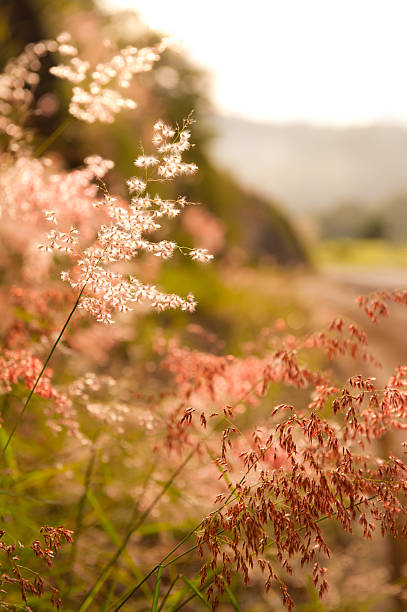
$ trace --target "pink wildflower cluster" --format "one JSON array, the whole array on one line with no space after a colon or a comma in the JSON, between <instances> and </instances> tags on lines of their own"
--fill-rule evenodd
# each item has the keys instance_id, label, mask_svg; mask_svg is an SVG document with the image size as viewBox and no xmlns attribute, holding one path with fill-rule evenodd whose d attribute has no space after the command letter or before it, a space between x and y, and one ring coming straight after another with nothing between
<instances>
[{"instance_id":1,"label":"pink wildflower cluster","mask_svg":"<svg viewBox=\"0 0 407 612\"><path fill-rule=\"evenodd\" d=\"M150 71L154 63L159 60L160 56L167 47L168 41L164 39L154 47L137 48L132 46L128 46L114 53L108 61L98 64L92 69L88 61L84 61L79 58L77 48L71 44L71 36L67 33L63 33L57 38L60 54L72 56L68 64L60 64L51 68L50 72L57 77L68 80L74 84L72 97L68 111L76 118L89 123L100 121L106 123L112 123L119 112L124 109L136 109L137 103L132 99L123 97L119 90L128 88L135 74ZM78 85L87 79L89 81L86 88Z\"/></svg>"},{"instance_id":2,"label":"pink wildflower cluster","mask_svg":"<svg viewBox=\"0 0 407 612\"><path fill-rule=\"evenodd\" d=\"M0 133L4 133L9 138L10 150L15 151L21 150L21 146L31 143L35 132L22 126L28 114L41 113L41 102L37 109L31 109L34 99L34 94L40 79L41 58L50 53L56 53L63 57L70 57L68 64L59 64L50 68L50 73L74 84L72 96L68 111L76 118L91 124L97 121L111 124L119 112L125 109L135 109L138 105L133 99L123 97L119 90L129 87L135 75L150 71L168 46L170 40L164 39L153 47L138 48L130 46L114 51L108 60L92 68L88 61L80 59L77 48L72 42L70 33L63 32L53 40L45 40L28 44L22 53L8 62L0 78ZM105 50L111 46L110 41L105 41ZM86 87L78 85L87 79Z\"/></svg>"},{"instance_id":3,"label":"pink wildflower cluster","mask_svg":"<svg viewBox=\"0 0 407 612\"><path fill-rule=\"evenodd\" d=\"M95 214L92 203L97 195L97 186L93 181L101 178L112 167L112 163L97 156L86 158L84 167L67 172L46 158L34 159L24 153L15 162L5 161L0 177L0 185L3 196L0 206L0 217L3 233L0 249L0 260L5 270L12 270L13 257L21 258L21 265L18 271L19 278L12 274L10 278L10 284L14 285L22 283L26 286L36 287L39 283L44 284L54 270L53 251L49 251L52 245L57 253L69 255L79 231L83 240L93 240L95 235L95 223L104 221L104 216ZM45 245L43 241L44 233L51 224L54 231L50 233L50 241ZM42 245L43 255L39 255L36 245ZM55 291L61 291L56 287L51 287Z\"/></svg>"},{"instance_id":4,"label":"pink wildflower cluster","mask_svg":"<svg viewBox=\"0 0 407 612\"><path fill-rule=\"evenodd\" d=\"M4 133L10 140L12 150L17 150L19 141L31 141L33 137L33 132L22 126L22 121L29 109L34 99L34 92L40 80L38 72L41 67L41 58L48 53L58 51L58 41L47 40L27 45L23 53L9 61L0 75L0 133Z\"/></svg>"},{"instance_id":5,"label":"pink wildflower cluster","mask_svg":"<svg viewBox=\"0 0 407 612\"><path fill-rule=\"evenodd\" d=\"M47 426L55 433L65 430L86 445L87 441L81 432L78 419L77 407L73 403L69 397L69 388L63 390L56 387L51 381L52 370L46 369L35 388L37 396L49 401L48 405L44 408ZM26 389L30 391L33 387L43 367L41 360L24 350L5 350L0 353L0 396L5 395L11 391L13 387L19 383L23 384Z\"/></svg>"},{"instance_id":6,"label":"pink wildflower cluster","mask_svg":"<svg viewBox=\"0 0 407 612\"><path fill-rule=\"evenodd\" d=\"M4 391L10 391L13 385L20 381L29 389L31 389L38 375L42 368L42 364L38 359L23 351L15 351L5 350L0 356L0 380ZM46 372L37 386L37 392L41 397L48 398L56 398L56 393L52 388L50 378L51 372Z\"/></svg>"},{"instance_id":7,"label":"pink wildflower cluster","mask_svg":"<svg viewBox=\"0 0 407 612\"><path fill-rule=\"evenodd\" d=\"M128 180L128 189L133 196L128 204L106 193L102 199L93 203L94 207L102 210L108 223L102 224L98 230L96 243L81 252L79 231L73 227L66 231L58 231L58 219L56 212L46 211L47 219L57 227L49 232L45 243L38 246L43 251L56 251L70 255L76 266L71 272L66 271L61 274L62 279L68 281L73 289L79 288L81 295L78 307L87 311L99 321L105 323L113 323L112 312L125 312L133 309L135 304L148 300L154 309L161 311L171 308L180 308L186 311L194 310L196 303L191 293L185 299L177 295L164 293L152 285L144 284L131 274L127 274L105 267L114 264L130 262L141 250L167 260L179 247L168 239L153 243L144 236L161 229L160 219L165 216L171 218L179 214L189 202L183 196L173 200L163 200L158 196L153 197L146 191L148 183L157 176L163 181L168 181L179 175L194 173L197 169L196 165L182 162L182 153L190 147L190 132L187 128L191 120L187 120L177 132L162 122L158 122L154 127L153 140L161 157L141 156L134 161L137 167L152 168L143 179L134 176ZM190 250L191 257L202 262L209 261L212 256L204 249Z\"/></svg>"},{"instance_id":8,"label":"pink wildflower cluster","mask_svg":"<svg viewBox=\"0 0 407 612\"><path fill-rule=\"evenodd\" d=\"M363 308L366 314L374 323L378 323L380 317L389 317L389 304L394 303L402 305L407 305L407 290L397 290L391 291L387 290L383 290L359 297L357 301L360 307Z\"/></svg>"}]
</instances>

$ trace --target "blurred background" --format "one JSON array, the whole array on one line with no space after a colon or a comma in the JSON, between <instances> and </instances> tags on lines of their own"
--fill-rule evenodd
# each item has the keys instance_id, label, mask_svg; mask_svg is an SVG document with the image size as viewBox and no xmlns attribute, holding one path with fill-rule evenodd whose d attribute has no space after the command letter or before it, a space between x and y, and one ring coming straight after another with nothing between
<instances>
[{"instance_id":1,"label":"blurred background","mask_svg":"<svg viewBox=\"0 0 407 612\"><path fill-rule=\"evenodd\" d=\"M139 104L137 112L123 112L111 127L71 123L53 145L74 168L89 154L97 153L115 161L116 167L108 179L112 191L122 192L124 180L132 174L132 161L138 154L141 141L148 142L156 118L177 122L195 110L192 159L199 165L199 177L185 180L176 188L204 206L190 208L175 227L175 236L182 244L206 248L215 254L215 263L196 272L193 261L146 268L145 273L167 288L185 294L185 286L197 295L200 307L191 320L218 334L225 350L238 352L242 343L255 339L260 330L284 317L290 332L297 334L321 327L337 313L349 314L358 322L365 323L353 304L355 296L375 289L405 287L407 258L407 84L405 76L407 5L404 1L292 0L202 2L146 0L2 0L0 4L0 64L19 53L26 43L55 36L64 29L71 33L83 56L97 62L107 37L120 46L151 44L167 33L176 40L154 71L141 76L131 91ZM355 612L365 610L399 612L407 609L401 590L405 582L407 553L398 542L377 540L372 560L372 545L332 533L332 538L343 553L331 572L332 592L324 603L319 603L309 583L293 586L308 593L299 611ZM42 141L66 118L70 88L48 74L46 62L36 102L43 115L34 120ZM405 358L407 345L401 313L395 312L396 323L370 331L373 347L390 369ZM182 332L191 318L183 313L165 313L161 320L162 327ZM139 339L152 336L152 315L139 323Z\"/></svg>"}]
</instances>

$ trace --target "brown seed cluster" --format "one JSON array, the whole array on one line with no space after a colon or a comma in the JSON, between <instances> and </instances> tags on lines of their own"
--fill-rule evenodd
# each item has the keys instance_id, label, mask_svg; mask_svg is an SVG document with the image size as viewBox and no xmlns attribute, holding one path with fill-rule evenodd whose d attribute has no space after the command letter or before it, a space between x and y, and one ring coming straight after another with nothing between
<instances>
[{"instance_id":1,"label":"brown seed cluster","mask_svg":"<svg viewBox=\"0 0 407 612\"><path fill-rule=\"evenodd\" d=\"M33 612L29 604L28 598L35 597L40 598L48 592L51 606L60 611L62 602L58 589L47 579L42 576L39 572L29 569L29 578L25 577L28 569L21 563L18 551L26 548L20 541L17 546L15 543L7 544L5 540L6 531L0 530L0 550L6 555L6 562L1 561L2 573L0 579L0 606L4 609L15 610L18 597L25 604L24 609L28 611ZM37 540L33 542L29 548L34 552L35 556L43 559L47 566L51 568L58 549L65 543L71 543L73 532L62 527L56 527L44 526L39 530L44 541Z\"/></svg>"},{"instance_id":2,"label":"brown seed cluster","mask_svg":"<svg viewBox=\"0 0 407 612\"><path fill-rule=\"evenodd\" d=\"M217 507L202 523L197 531L198 551L205 561L201 571L202 584L215 611L234 573L240 573L246 585L258 567L264 573L266 590L274 583L280 586L283 602L291 611L293 602L284 579L284 573L292 573L292 558L298 558L302 566L312 564L313 580L321 597L328 588L324 563L330 552L321 525L327 519L333 520L346 531L351 532L353 523L359 520L365 537L369 539L376 528L395 537L406 535L407 495L406 466L402 459L393 455L376 458L376 441L390 431L407 429L407 366L399 366L383 388L377 388L375 378L355 374L342 386L333 383L332 375L306 366L305 351L319 350L332 361L346 354L376 363L374 357L367 356L367 334L354 324L337 318L325 332L287 343L282 339L282 347L260 357L218 356L182 347L174 339L169 342L163 365L174 375L176 402L168 420L168 443L170 447L198 440L200 427L205 431L205 440L218 440L219 452L216 462L227 491L216 498ZM270 411L269 421L253 431L250 449L245 447L237 407L244 404L252 411L264 399L268 389L277 383L300 390L306 399L297 410L292 404L279 404ZM232 481L238 453L245 469L239 481ZM217 435L217 429L222 421L226 424Z\"/></svg>"}]
</instances>

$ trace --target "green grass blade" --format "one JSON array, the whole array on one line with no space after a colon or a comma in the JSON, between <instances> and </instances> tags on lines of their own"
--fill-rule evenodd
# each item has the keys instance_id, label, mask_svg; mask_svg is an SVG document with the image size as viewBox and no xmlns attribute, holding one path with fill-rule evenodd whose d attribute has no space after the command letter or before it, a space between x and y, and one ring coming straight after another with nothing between
<instances>
[{"instance_id":1,"label":"green grass blade","mask_svg":"<svg viewBox=\"0 0 407 612\"><path fill-rule=\"evenodd\" d=\"M154 591L151 612L157 612L159 595L160 591L161 582L162 574L162 566L160 566L157 573L156 579L156 583Z\"/></svg>"},{"instance_id":2,"label":"green grass blade","mask_svg":"<svg viewBox=\"0 0 407 612\"><path fill-rule=\"evenodd\" d=\"M86 496L92 509L93 509L102 528L114 545L119 546L121 543L121 539L119 535L114 527L103 511L95 495L92 491L88 490Z\"/></svg>"},{"instance_id":3,"label":"green grass blade","mask_svg":"<svg viewBox=\"0 0 407 612\"><path fill-rule=\"evenodd\" d=\"M224 582L225 590L233 607L236 612L241 612L240 608L236 599L233 593L229 587L226 581L224 579Z\"/></svg>"},{"instance_id":4,"label":"green grass blade","mask_svg":"<svg viewBox=\"0 0 407 612\"><path fill-rule=\"evenodd\" d=\"M114 545L119 546L121 545L121 539L119 534L111 522L103 511L96 497L92 491L88 489L87 494L87 499L95 512L101 526ZM142 574L141 571L131 558L130 554L126 551L124 551L123 555L128 567L139 582L142 578ZM152 593L147 583L142 586L143 593L148 597L151 597Z\"/></svg>"},{"instance_id":5,"label":"green grass blade","mask_svg":"<svg viewBox=\"0 0 407 612\"><path fill-rule=\"evenodd\" d=\"M179 579L181 577L177 574L174 579L172 581L165 594L157 611L157 612L161 612L167 600L170 595L172 590Z\"/></svg>"},{"instance_id":6,"label":"green grass blade","mask_svg":"<svg viewBox=\"0 0 407 612\"><path fill-rule=\"evenodd\" d=\"M90 487L91 479L96 457L96 448L93 447L89 458L84 481L84 490L80 498L78 503L76 519L74 532L75 536L70 552L68 565L69 569L67 578L68 594L71 590L74 576L74 567L77 556L78 541L82 531L84 515L87 497Z\"/></svg>"},{"instance_id":7,"label":"green grass blade","mask_svg":"<svg viewBox=\"0 0 407 612\"><path fill-rule=\"evenodd\" d=\"M172 474L160 491L152 501L145 511L138 517L135 523L130 526L122 542L93 585L88 592L78 610L78 612L85 612L93 602L97 594L110 574L114 566L125 550L130 539L133 534L144 522L148 517L151 511L170 487L176 478L195 454L197 446L189 452L184 460ZM157 569L157 565L151 572L132 589L128 593L119 605L118 609L134 594Z\"/></svg>"},{"instance_id":8,"label":"green grass blade","mask_svg":"<svg viewBox=\"0 0 407 612\"><path fill-rule=\"evenodd\" d=\"M107 612L111 606L114 596L115 591L117 586L117 582L113 581L108 593L106 600L104 603L103 607L102 612Z\"/></svg>"},{"instance_id":9,"label":"green grass blade","mask_svg":"<svg viewBox=\"0 0 407 612\"><path fill-rule=\"evenodd\" d=\"M13 479L16 480L20 472L18 466L14 453L10 446L5 453L5 460L8 468ZM7 436L4 428L0 428L0 442L1 446L4 446L7 440Z\"/></svg>"},{"instance_id":10,"label":"green grass blade","mask_svg":"<svg viewBox=\"0 0 407 612\"><path fill-rule=\"evenodd\" d=\"M167 612L176 612L181 609L197 596L195 591L186 599L182 599L187 593L190 589L188 588L179 593L180 597L177 597L177 599L173 606ZM213 583L215 578L215 574L211 571L205 583L197 590L200 595Z\"/></svg>"},{"instance_id":11,"label":"green grass blade","mask_svg":"<svg viewBox=\"0 0 407 612\"><path fill-rule=\"evenodd\" d=\"M178 605L185 597L190 591L190 590L189 586L186 586L172 595L173 596L169 597L168 606L166 609L166 612L174 612L176 609ZM181 575L178 577L181 578Z\"/></svg>"},{"instance_id":12,"label":"green grass blade","mask_svg":"<svg viewBox=\"0 0 407 612\"><path fill-rule=\"evenodd\" d=\"M183 575L181 575L181 578L186 584L195 594L207 608L211 609L211 607L201 592L194 583Z\"/></svg>"}]
</instances>

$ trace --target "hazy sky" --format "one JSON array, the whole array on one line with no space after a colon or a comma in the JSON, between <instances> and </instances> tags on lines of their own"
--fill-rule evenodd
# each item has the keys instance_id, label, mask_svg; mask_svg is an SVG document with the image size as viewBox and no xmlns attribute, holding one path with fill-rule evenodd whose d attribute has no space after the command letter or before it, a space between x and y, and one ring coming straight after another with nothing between
<instances>
[{"instance_id":1,"label":"hazy sky","mask_svg":"<svg viewBox=\"0 0 407 612\"><path fill-rule=\"evenodd\" d=\"M150 26L171 34L182 41L190 56L213 73L213 99L222 112L256 120L284 121L301 120L329 124L368 123L378 120L407 123L407 0L140 0L102 0L112 7L134 8Z\"/></svg>"}]
</instances>

